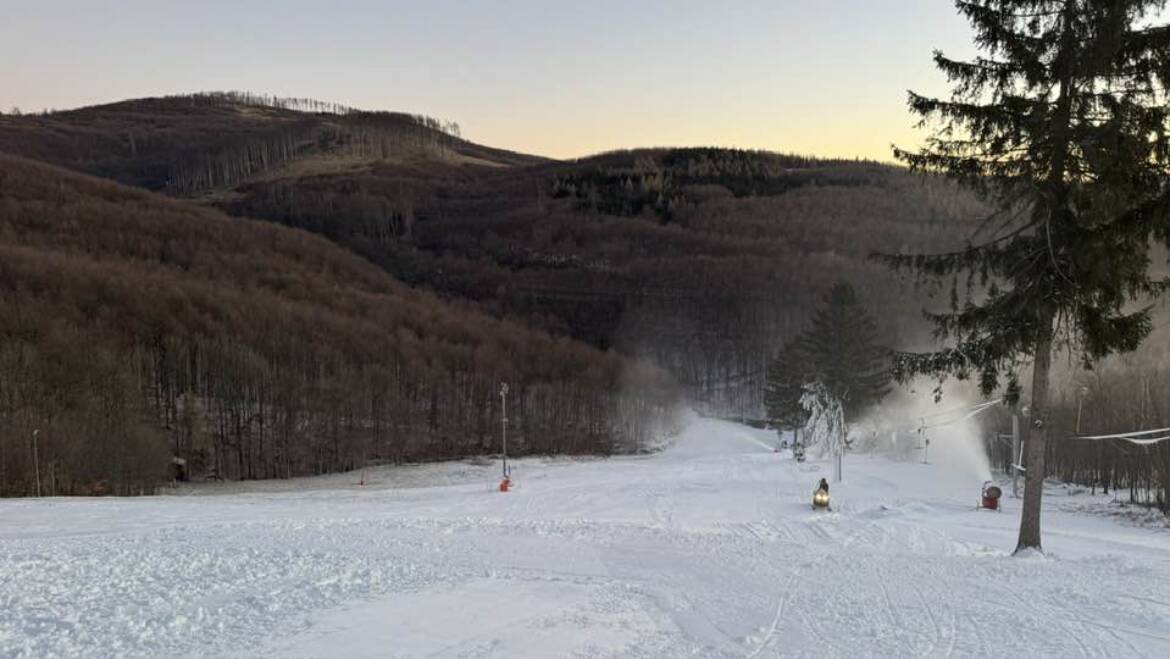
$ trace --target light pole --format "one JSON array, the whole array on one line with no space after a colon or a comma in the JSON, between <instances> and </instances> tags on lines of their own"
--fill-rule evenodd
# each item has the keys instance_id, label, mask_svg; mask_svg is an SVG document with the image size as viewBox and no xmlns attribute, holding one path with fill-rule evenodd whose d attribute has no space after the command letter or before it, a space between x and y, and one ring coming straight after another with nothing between
<instances>
[{"instance_id":1,"label":"light pole","mask_svg":"<svg viewBox=\"0 0 1170 659\"><path fill-rule=\"evenodd\" d=\"M925 433L926 429L925 417L920 420L920 426L918 430L918 433L922 441L922 447L923 451L922 456L922 464L928 464L928 454L930 442L929 436Z\"/></svg>"},{"instance_id":2,"label":"light pole","mask_svg":"<svg viewBox=\"0 0 1170 659\"><path fill-rule=\"evenodd\" d=\"M1076 420L1076 434L1080 435L1081 429L1081 422L1083 405L1084 399L1089 392L1089 387L1083 384L1078 390L1078 408Z\"/></svg>"},{"instance_id":3,"label":"light pole","mask_svg":"<svg viewBox=\"0 0 1170 659\"><path fill-rule=\"evenodd\" d=\"M1022 473L1026 474L1027 469L1024 463L1025 448L1028 442L1030 442L1031 424L1025 423L1020 425L1017 420L1017 424L1013 429L1016 436L1020 438L1018 444L1018 453L1014 457L1015 463L1013 467L1013 496L1018 499L1018 476ZM1013 419L1015 420L1022 416L1026 421L1030 416L1031 408L1026 404L1021 406L1019 415Z\"/></svg>"},{"instance_id":4,"label":"light pole","mask_svg":"<svg viewBox=\"0 0 1170 659\"><path fill-rule=\"evenodd\" d=\"M1019 467L1022 460L1022 448L1020 432L1020 412L1014 412L1011 419L1012 423L1012 440L1010 466L1012 479L1012 490L1013 498L1019 499Z\"/></svg>"},{"instance_id":5,"label":"light pole","mask_svg":"<svg viewBox=\"0 0 1170 659\"><path fill-rule=\"evenodd\" d=\"M32 432L32 452L34 467L36 490L37 497L41 497L42 493L39 472L38 441L39 429L34 429Z\"/></svg>"},{"instance_id":6,"label":"light pole","mask_svg":"<svg viewBox=\"0 0 1170 659\"><path fill-rule=\"evenodd\" d=\"M1095 442L1096 472L1091 489L1092 494L1095 495L1098 482L1103 482L1103 472L1101 467L1102 457L1102 442ZM1084 400L1090 392L1089 386L1085 385L1081 385L1078 389L1078 407L1076 421L1076 434L1081 435L1081 425L1083 405Z\"/></svg>"},{"instance_id":7,"label":"light pole","mask_svg":"<svg viewBox=\"0 0 1170 659\"><path fill-rule=\"evenodd\" d=\"M502 435L502 474L504 479L507 480L509 476L509 471L507 463L507 422L508 424L506 401L509 388L507 383L501 383L500 391L502 415L501 419Z\"/></svg>"},{"instance_id":8,"label":"light pole","mask_svg":"<svg viewBox=\"0 0 1170 659\"><path fill-rule=\"evenodd\" d=\"M843 478L843 454L844 450L843 446L839 446L835 451L834 472L834 482L841 482Z\"/></svg>"}]
</instances>

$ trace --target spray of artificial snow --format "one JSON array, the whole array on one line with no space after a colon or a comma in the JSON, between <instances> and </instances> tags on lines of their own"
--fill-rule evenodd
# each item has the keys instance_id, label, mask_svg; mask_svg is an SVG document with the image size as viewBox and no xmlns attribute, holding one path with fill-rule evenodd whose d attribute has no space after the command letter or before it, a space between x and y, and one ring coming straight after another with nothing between
<instances>
[{"instance_id":1,"label":"spray of artificial snow","mask_svg":"<svg viewBox=\"0 0 1170 659\"><path fill-rule=\"evenodd\" d=\"M935 403L932 382L916 382L916 386L896 389L851 429L852 441L861 448L885 452L904 460L926 460L952 476L977 484L991 478L990 466L982 438L986 430L980 423L987 420L982 414L965 419L972 407L986 401L962 383L945 385L940 402Z\"/></svg>"}]
</instances>

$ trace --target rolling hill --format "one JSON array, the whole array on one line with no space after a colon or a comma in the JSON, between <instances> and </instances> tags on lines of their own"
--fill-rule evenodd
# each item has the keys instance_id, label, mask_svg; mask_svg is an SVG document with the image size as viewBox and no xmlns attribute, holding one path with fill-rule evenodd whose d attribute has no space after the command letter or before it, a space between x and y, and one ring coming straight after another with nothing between
<instances>
[{"instance_id":1,"label":"rolling hill","mask_svg":"<svg viewBox=\"0 0 1170 659\"><path fill-rule=\"evenodd\" d=\"M151 489L177 455L195 473L230 478L282 477L348 469L372 460L420 460L493 452L498 442L500 381L510 383L511 444L518 453L590 453L637 450L668 422L677 398L669 376L652 366L487 315L401 284L381 269L319 237L272 223L231 218L216 210L20 158L0 154L0 362L0 494L134 492Z\"/></svg>"},{"instance_id":2,"label":"rolling hill","mask_svg":"<svg viewBox=\"0 0 1170 659\"><path fill-rule=\"evenodd\" d=\"M320 103L237 94L204 94L132 101L40 116L0 117L0 149L208 204L234 215L271 220L320 234L373 262L403 282L558 335L655 361L670 370L685 386L690 398L714 413L753 414L759 409L765 357L801 328L823 290L839 279L852 280L879 318L885 340L896 347L910 347L929 338L919 312L925 300L866 258L873 250L953 249L976 224L982 209L972 198L944 182L915 179L901 169L872 162L833 160L729 149L648 149L610 153L572 161L553 161L472 144L440 121L400 114L361 112Z\"/></svg>"},{"instance_id":3,"label":"rolling hill","mask_svg":"<svg viewBox=\"0 0 1170 659\"><path fill-rule=\"evenodd\" d=\"M320 233L375 262L405 282L476 303L495 316L519 318L542 329L657 361L686 383L691 398L720 413L751 413L759 407L765 357L801 329L824 290L841 278L852 281L880 320L883 337L891 346L912 347L930 337L919 311L927 301L867 257L875 250L956 249L980 218L981 206L945 182L917 180L900 169L868 162L826 161L777 154L716 149L655 149L608 154L583 160L505 168L452 167L434 163L385 163L364 170L249 182L235 188L234 198L219 205L230 213L265 218Z\"/></svg>"},{"instance_id":4,"label":"rolling hill","mask_svg":"<svg viewBox=\"0 0 1170 659\"><path fill-rule=\"evenodd\" d=\"M234 92L215 92L178 96L137 99L58 112L18 116L0 116L0 150L24 156L151 190L186 196L213 194L255 177L323 171L340 171L370 163L419 159L501 166L538 162L542 159L476 145L458 138L458 126L425 116L385 112L368 112L306 99L289 99Z\"/></svg>"}]
</instances>

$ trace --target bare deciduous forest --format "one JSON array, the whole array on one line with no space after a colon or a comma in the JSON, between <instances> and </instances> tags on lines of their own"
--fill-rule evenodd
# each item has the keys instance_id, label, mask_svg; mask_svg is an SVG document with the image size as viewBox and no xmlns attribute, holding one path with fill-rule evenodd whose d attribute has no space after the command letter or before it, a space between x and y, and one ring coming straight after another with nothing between
<instances>
[{"instance_id":1,"label":"bare deciduous forest","mask_svg":"<svg viewBox=\"0 0 1170 659\"><path fill-rule=\"evenodd\" d=\"M454 167L437 164L377 164L362 170L254 182L238 187L223 207L231 213L271 219L325 235L376 262L405 282L474 302L495 315L521 318L545 330L653 359L676 375L694 401L716 414L755 415L761 407L765 357L802 328L820 294L839 278L853 281L877 314L887 342L927 340L919 315L921 301L867 256L874 250L926 244L941 249L957 246L955 224L978 216L977 203L941 181L924 184L894 168L873 163L823 161L793 156L719 149L680 149L612 153L576 162L544 164L521 168Z\"/></svg>"},{"instance_id":2,"label":"bare deciduous forest","mask_svg":"<svg viewBox=\"0 0 1170 659\"><path fill-rule=\"evenodd\" d=\"M498 444L498 383L510 382L513 449L519 453L605 453L637 450L671 421L677 394L668 376L653 366L493 318L403 286L377 268L316 236L267 223L228 218L218 212L4 155L0 160L0 379L0 492L10 495L36 493L55 494L148 493L166 474L173 455L186 460L193 473L224 478L270 478L350 469L369 461L427 460L493 452Z\"/></svg>"},{"instance_id":3,"label":"bare deciduous forest","mask_svg":"<svg viewBox=\"0 0 1170 659\"><path fill-rule=\"evenodd\" d=\"M1054 440L1046 446L1046 473L1067 483L1077 484L1095 491L1112 492L1122 501L1157 508L1170 514L1170 441L1141 446L1121 439L1099 440L1080 440L1077 435L1094 435L1170 427L1170 391L1167 387L1167 361L1170 357L1170 326L1164 323L1151 336L1146 347L1134 355L1111 358L1093 371L1086 371L1073 364L1061 364L1055 381L1052 420ZM987 445L996 466L1007 473L1014 461L1009 444L989 438ZM1003 431L1011 427L1007 414L1001 414L991 429Z\"/></svg>"},{"instance_id":4,"label":"bare deciduous forest","mask_svg":"<svg viewBox=\"0 0 1170 659\"><path fill-rule=\"evenodd\" d=\"M0 149L183 199L172 202L6 158L2 194L5 309L0 370L1 492L30 492L29 432L41 424L42 475L59 491L82 491L130 455L147 456L112 480L123 491L146 488L173 454L189 457L194 469L229 478L258 478L346 469L372 459L426 459L490 451L496 426L494 388L500 379L515 380L522 393L524 449L541 452L630 451L667 420L677 396L709 414L755 417L761 414L766 365L777 349L804 328L820 295L837 280L850 281L875 318L884 345L911 350L932 340L920 310L931 302L868 258L872 253L958 249L987 209L959 188L884 164L727 149L644 149L562 162L481 146L462 139L455 124L418 116L360 110L306 99L216 93L130 101L63 112L0 117ZM1070 364L1054 391L1070 433L1084 380L1094 381L1082 408L1082 430L1100 432L1166 425L1165 330L1158 330L1143 349L1141 377L1106 365L1089 374ZM1069 441L1049 446L1051 471L1075 482L1131 489L1133 499L1168 508L1169 448ZM257 218L325 237L351 254L300 231L279 230ZM296 255L272 249L271 242L299 246Z\"/></svg>"}]
</instances>

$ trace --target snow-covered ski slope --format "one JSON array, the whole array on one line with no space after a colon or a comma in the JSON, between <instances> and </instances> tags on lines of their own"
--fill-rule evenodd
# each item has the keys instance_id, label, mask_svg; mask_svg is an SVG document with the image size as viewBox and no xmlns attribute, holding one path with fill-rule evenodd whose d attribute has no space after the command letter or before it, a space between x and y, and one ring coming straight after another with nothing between
<instances>
[{"instance_id":1,"label":"snow-covered ski slope","mask_svg":"<svg viewBox=\"0 0 1170 659\"><path fill-rule=\"evenodd\" d=\"M1045 513L1047 557L1011 558L1020 502L1007 498L1004 513L975 511L979 477L961 470L852 454L845 461L845 482L833 487L834 512L811 511L809 494L828 464L798 463L772 451L773 435L725 422L696 420L673 447L660 454L607 460L521 460L514 467L520 489L504 494L495 491L499 468L458 463L370 471L366 487L356 486L358 474L220 488L154 498L12 500L0 502L0 656L137 656L458 657L501 656L724 657L775 656L1170 656L1170 533L1063 510L1055 495Z\"/></svg>"}]
</instances>

